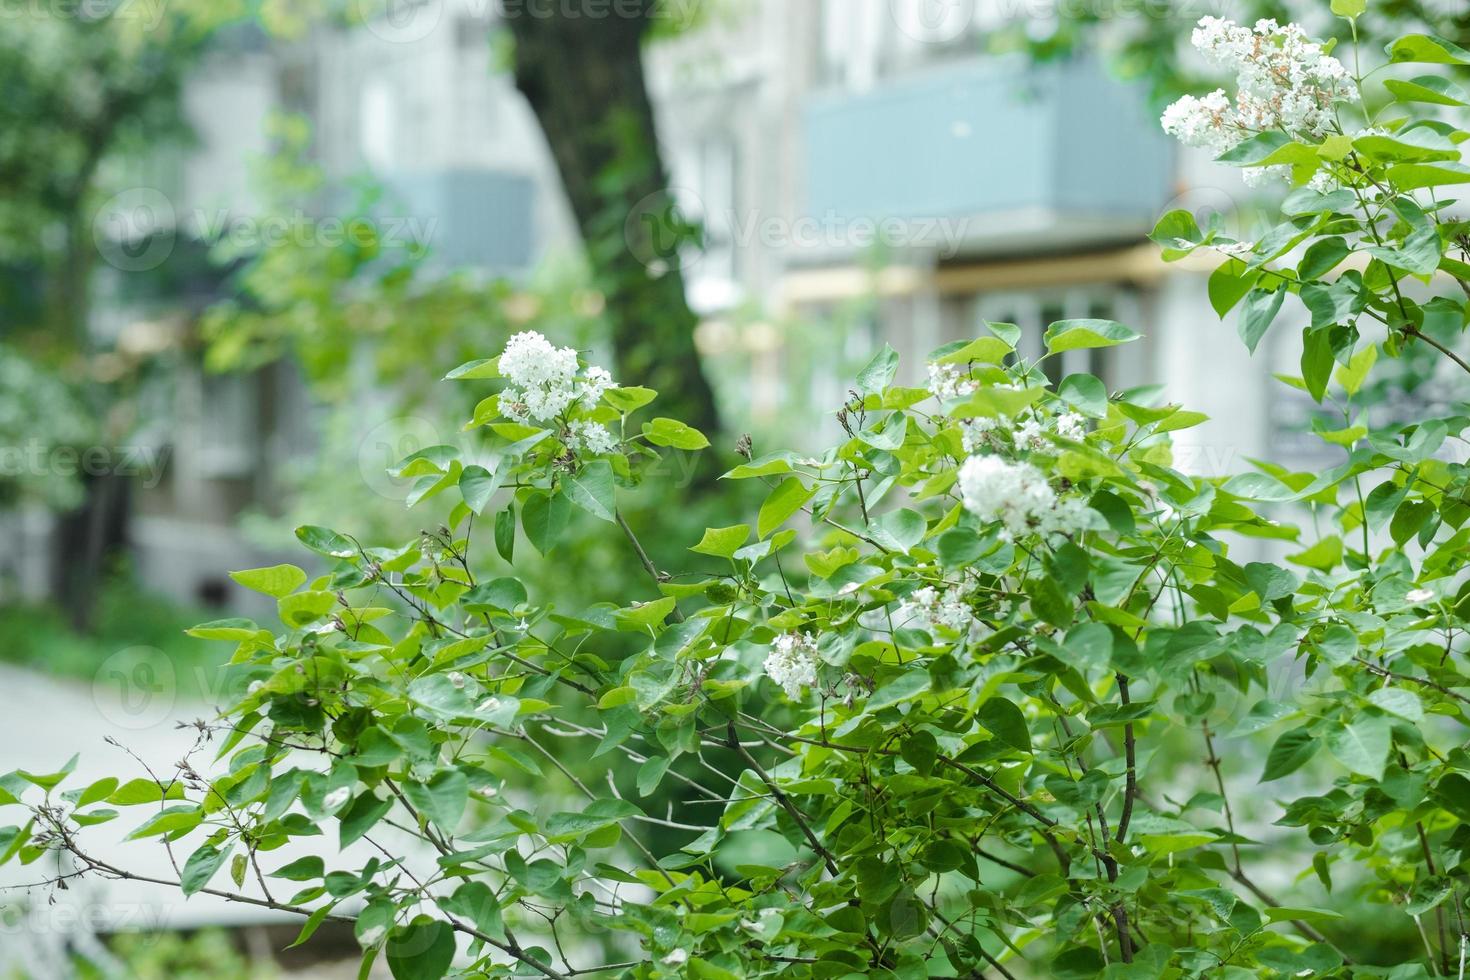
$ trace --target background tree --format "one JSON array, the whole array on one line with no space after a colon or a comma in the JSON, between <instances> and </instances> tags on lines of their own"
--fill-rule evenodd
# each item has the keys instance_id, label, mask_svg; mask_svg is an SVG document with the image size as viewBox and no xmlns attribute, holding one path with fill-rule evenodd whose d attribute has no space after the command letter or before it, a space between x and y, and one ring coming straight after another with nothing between
<instances>
[{"instance_id":1,"label":"background tree","mask_svg":"<svg viewBox=\"0 0 1470 980\"><path fill-rule=\"evenodd\" d=\"M516 83L534 111L545 134L582 236L595 277L607 294L608 314L620 375L660 389L668 412L706 430L718 426L714 395L701 369L693 334L698 321L687 301L676 252L690 242L693 230L682 223L673 207L642 62L643 47L657 25L658 0L639 0L636 16L591 17L563 6L530 12L525 4L505 4L503 13L515 39L514 68Z\"/></svg>"},{"instance_id":2,"label":"background tree","mask_svg":"<svg viewBox=\"0 0 1470 980\"><path fill-rule=\"evenodd\" d=\"M161 142L186 136L179 103L180 83L219 27L243 12L234 5L188 1L161 5L116 3L104 9L90 4L72 12L9 18L0 40L0 186L0 265L10 270L11 281L29 285L0 293L4 341L35 352L32 370L54 369L73 381L87 379L77 392L96 423L92 437L101 445L115 445L126 438L129 413L113 411L133 377L132 371L97 378L88 360L98 350L88 331L93 272L98 254L95 221L106 169L130 158L147 158ZM77 626L86 626L99 579L110 557L126 541L129 479L110 472L84 478L82 503L57 522L52 596L68 610Z\"/></svg>"}]
</instances>

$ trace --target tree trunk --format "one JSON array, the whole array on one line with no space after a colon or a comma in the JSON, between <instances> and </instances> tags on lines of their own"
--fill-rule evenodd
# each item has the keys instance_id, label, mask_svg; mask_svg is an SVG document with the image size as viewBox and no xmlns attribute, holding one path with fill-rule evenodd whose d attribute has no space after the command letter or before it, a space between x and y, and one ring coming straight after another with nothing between
<instances>
[{"instance_id":1,"label":"tree trunk","mask_svg":"<svg viewBox=\"0 0 1470 980\"><path fill-rule=\"evenodd\" d=\"M71 513L57 515L52 536L51 592L53 600L66 614L73 629L83 633L91 629L97 608L97 599L114 560L126 550L131 504L131 478L125 474L106 472L83 477L85 496L83 504Z\"/></svg>"},{"instance_id":2,"label":"tree trunk","mask_svg":"<svg viewBox=\"0 0 1470 980\"><path fill-rule=\"evenodd\" d=\"M687 302L677 252L690 236L669 205L668 183L643 70L642 47L657 2L638 0L639 16L624 16L630 4L614 4L599 18L585 10L554 13L545 5L505 2L505 17L515 37L515 82L534 110L552 152L584 242L592 271L605 295L620 379L626 384L644 384L659 391L658 411L712 433L719 425L713 393L701 369L693 338L697 319Z\"/></svg>"}]
</instances>

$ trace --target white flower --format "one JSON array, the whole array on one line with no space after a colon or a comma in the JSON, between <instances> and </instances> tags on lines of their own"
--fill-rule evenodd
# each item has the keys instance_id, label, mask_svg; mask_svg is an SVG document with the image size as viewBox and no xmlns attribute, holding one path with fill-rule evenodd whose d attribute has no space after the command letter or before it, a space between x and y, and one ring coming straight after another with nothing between
<instances>
[{"instance_id":1,"label":"white flower","mask_svg":"<svg viewBox=\"0 0 1470 980\"><path fill-rule=\"evenodd\" d=\"M1087 421L1084 416L1077 412L1067 411L1058 416L1056 420L1056 434L1062 438L1074 441L1080 441L1085 438Z\"/></svg>"},{"instance_id":2,"label":"white flower","mask_svg":"<svg viewBox=\"0 0 1470 980\"><path fill-rule=\"evenodd\" d=\"M1014 440L1017 447L1035 450L1045 450L1049 444L1044 434L1044 430L1040 421L1033 417L1023 420L1017 427L1014 434Z\"/></svg>"},{"instance_id":3,"label":"white flower","mask_svg":"<svg viewBox=\"0 0 1470 980\"><path fill-rule=\"evenodd\" d=\"M964 507L985 522L998 521L1003 524L1006 537L1013 538L1035 531L1045 536L1071 533L1086 528L1090 522L1090 511L1080 498L1059 499L1038 467L1026 462L1011 462L996 456L976 456L968 458L960 469L958 480Z\"/></svg>"},{"instance_id":4,"label":"white flower","mask_svg":"<svg viewBox=\"0 0 1470 980\"><path fill-rule=\"evenodd\" d=\"M1002 444L1001 434L1009 424L1009 419L1004 416L986 417L981 416L965 420L960 425L963 447L967 454L974 455L986 448L1000 448Z\"/></svg>"},{"instance_id":5,"label":"white flower","mask_svg":"<svg viewBox=\"0 0 1470 980\"><path fill-rule=\"evenodd\" d=\"M818 662L816 644L811 637L798 633L787 633L776 637L763 665L766 674L777 684L782 687L788 697L795 700L801 697L803 688L816 684Z\"/></svg>"},{"instance_id":6,"label":"white flower","mask_svg":"<svg viewBox=\"0 0 1470 980\"><path fill-rule=\"evenodd\" d=\"M591 409L596 407L605 392L615 385L609 372L603 368L596 366L591 366L585 371L584 385L580 400L584 408Z\"/></svg>"},{"instance_id":7,"label":"white flower","mask_svg":"<svg viewBox=\"0 0 1470 980\"><path fill-rule=\"evenodd\" d=\"M555 348L539 332L527 331L511 336L499 360L499 370L509 383L501 394L500 401L503 413L512 418L534 421L545 421L556 417L570 405L576 396L574 383L578 368L576 351L571 348Z\"/></svg>"},{"instance_id":8,"label":"white flower","mask_svg":"<svg viewBox=\"0 0 1470 980\"><path fill-rule=\"evenodd\" d=\"M601 423L578 419L570 423L568 436L570 446L573 451L581 455L604 455L616 451L618 443L611 431Z\"/></svg>"},{"instance_id":9,"label":"white flower","mask_svg":"<svg viewBox=\"0 0 1470 980\"><path fill-rule=\"evenodd\" d=\"M977 388L977 383L971 379L956 365L931 363L928 367L929 387L932 394L943 401L970 396Z\"/></svg>"},{"instance_id":10,"label":"white flower","mask_svg":"<svg viewBox=\"0 0 1470 980\"><path fill-rule=\"evenodd\" d=\"M527 388L554 382L570 382L577 372L577 358L575 350L568 348L556 348L540 333L526 330L511 337L500 357L498 364L501 375L514 385Z\"/></svg>"},{"instance_id":11,"label":"white flower","mask_svg":"<svg viewBox=\"0 0 1470 980\"><path fill-rule=\"evenodd\" d=\"M662 963L669 966L681 966L688 962L689 956L688 951L683 948L676 948L661 960Z\"/></svg>"},{"instance_id":12,"label":"white flower","mask_svg":"<svg viewBox=\"0 0 1470 980\"><path fill-rule=\"evenodd\" d=\"M1274 20L1262 19L1250 29L1221 18L1202 17L1190 40L1210 62L1235 73L1236 93L1233 104L1221 88L1201 98L1185 96L1168 107L1160 118L1163 129L1186 145L1204 147L1220 154L1260 131L1278 130L1309 139L1320 139L1332 129L1334 103L1353 98L1350 75L1341 63L1308 37L1298 24L1278 25ZM1289 168L1247 168L1246 180L1257 181L1278 175L1289 176Z\"/></svg>"},{"instance_id":13,"label":"white flower","mask_svg":"<svg viewBox=\"0 0 1470 980\"><path fill-rule=\"evenodd\" d=\"M1231 257L1243 259L1248 257L1254 252L1255 242L1244 241L1231 243L1221 242L1212 243L1210 247L1220 253ZM1263 168L1251 168L1259 170Z\"/></svg>"},{"instance_id":14,"label":"white flower","mask_svg":"<svg viewBox=\"0 0 1470 980\"><path fill-rule=\"evenodd\" d=\"M348 800L351 794L350 788L346 787L342 787L328 793L323 800L323 806L324 810L331 811L335 810Z\"/></svg>"},{"instance_id":15,"label":"white flower","mask_svg":"<svg viewBox=\"0 0 1470 980\"><path fill-rule=\"evenodd\" d=\"M895 611L900 623L924 629L932 634L937 626L956 633L967 633L973 619L973 615L962 590L957 587L949 587L942 594L932 586L924 586L908 595Z\"/></svg>"},{"instance_id":16,"label":"white flower","mask_svg":"<svg viewBox=\"0 0 1470 980\"><path fill-rule=\"evenodd\" d=\"M1307 184L1308 188L1323 195L1339 188L1342 184L1333 173L1327 170L1322 170L1314 174Z\"/></svg>"},{"instance_id":17,"label":"white flower","mask_svg":"<svg viewBox=\"0 0 1470 980\"><path fill-rule=\"evenodd\" d=\"M559 417L576 402L588 410L597 406L605 392L616 385L610 373L601 367L589 367L579 376L577 352L571 347L557 348L536 331L525 331L511 337L499 359L499 371L508 383L501 393L499 401L501 411L506 417L521 421L543 423Z\"/></svg>"},{"instance_id":18,"label":"white flower","mask_svg":"<svg viewBox=\"0 0 1470 980\"><path fill-rule=\"evenodd\" d=\"M1418 604L1430 601L1434 598L1434 594L1432 590L1420 588L1409 591L1405 596L1405 600L1413 604Z\"/></svg>"},{"instance_id":19,"label":"white flower","mask_svg":"<svg viewBox=\"0 0 1470 980\"><path fill-rule=\"evenodd\" d=\"M1166 108L1161 118L1161 124L1166 134L1173 136L1186 146L1205 147L1217 155L1241 140L1232 129L1229 101L1223 89L1218 89L1203 98L1184 96Z\"/></svg>"},{"instance_id":20,"label":"white flower","mask_svg":"<svg viewBox=\"0 0 1470 980\"><path fill-rule=\"evenodd\" d=\"M963 501L967 510L986 521L1000 520L1012 536L1028 532L1034 515L1048 511L1055 505L1056 497L1040 470L1030 463L1015 463L993 456L977 456L967 459L960 469L958 481Z\"/></svg>"}]
</instances>

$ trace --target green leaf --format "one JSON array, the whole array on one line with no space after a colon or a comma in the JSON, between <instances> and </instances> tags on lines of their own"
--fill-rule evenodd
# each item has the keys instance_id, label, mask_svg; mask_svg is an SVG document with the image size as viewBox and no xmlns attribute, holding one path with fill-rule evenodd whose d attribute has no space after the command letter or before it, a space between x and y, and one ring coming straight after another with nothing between
<instances>
[{"instance_id":1,"label":"green leaf","mask_svg":"<svg viewBox=\"0 0 1470 980\"><path fill-rule=\"evenodd\" d=\"M231 641L236 643L252 639L262 632L259 626L252 621L239 618L230 618L202 624L185 630L186 634L197 639Z\"/></svg>"},{"instance_id":2,"label":"green leaf","mask_svg":"<svg viewBox=\"0 0 1470 980\"><path fill-rule=\"evenodd\" d=\"M1318 404L1322 401L1335 364L1330 331L1326 329L1304 330L1301 362L1302 378L1309 394Z\"/></svg>"},{"instance_id":3,"label":"green leaf","mask_svg":"<svg viewBox=\"0 0 1470 980\"><path fill-rule=\"evenodd\" d=\"M499 903L492 889L482 881L468 881L458 887L453 894L441 902L446 911L467 921L484 934L499 938L505 935Z\"/></svg>"},{"instance_id":4,"label":"green leaf","mask_svg":"<svg viewBox=\"0 0 1470 980\"><path fill-rule=\"evenodd\" d=\"M503 560L509 563L513 561L515 538L515 516L514 505L511 504L504 510L496 514L494 533L495 544L497 552Z\"/></svg>"},{"instance_id":5,"label":"green leaf","mask_svg":"<svg viewBox=\"0 0 1470 980\"><path fill-rule=\"evenodd\" d=\"M907 553L924 538L927 528L927 522L923 515L912 509L901 508L882 515L874 529L884 543L896 546L898 550Z\"/></svg>"},{"instance_id":6,"label":"green leaf","mask_svg":"<svg viewBox=\"0 0 1470 980\"><path fill-rule=\"evenodd\" d=\"M1236 258L1230 258L1213 271L1207 282L1207 291L1211 304L1218 316L1223 317L1236 306L1255 284L1261 274L1259 270L1249 268L1246 263Z\"/></svg>"},{"instance_id":7,"label":"green leaf","mask_svg":"<svg viewBox=\"0 0 1470 980\"><path fill-rule=\"evenodd\" d=\"M975 363L1002 364L1013 351L1012 345L998 337L980 337L967 342L958 342L940 349L934 358L934 362L940 364L966 364Z\"/></svg>"},{"instance_id":8,"label":"green leaf","mask_svg":"<svg viewBox=\"0 0 1470 980\"><path fill-rule=\"evenodd\" d=\"M370 791L361 793L345 810L336 813L339 824L339 847L343 849L355 842L372 829L378 822L392 808L392 800L379 799Z\"/></svg>"},{"instance_id":9,"label":"green leaf","mask_svg":"<svg viewBox=\"0 0 1470 980\"><path fill-rule=\"evenodd\" d=\"M1329 751L1352 772L1377 780L1382 778L1391 742L1391 724L1385 716L1374 714L1363 714L1348 724L1335 726L1328 732L1327 743Z\"/></svg>"},{"instance_id":10,"label":"green leaf","mask_svg":"<svg viewBox=\"0 0 1470 980\"><path fill-rule=\"evenodd\" d=\"M1346 365L1338 368L1336 372L1336 381L1350 395L1356 395L1361 388L1377 360L1378 352L1376 345L1368 344L1353 354Z\"/></svg>"},{"instance_id":11,"label":"green leaf","mask_svg":"<svg viewBox=\"0 0 1470 980\"><path fill-rule=\"evenodd\" d=\"M1039 386L1018 389L998 387L983 387L974 392L968 400L952 408L951 413L957 418L1015 416L1028 406L1040 400L1045 394L1045 389Z\"/></svg>"},{"instance_id":12,"label":"green leaf","mask_svg":"<svg viewBox=\"0 0 1470 980\"><path fill-rule=\"evenodd\" d=\"M1465 106L1470 103L1465 90L1447 78L1433 75L1421 75L1410 80L1390 79L1385 81L1384 86L1401 102L1411 102L1455 106Z\"/></svg>"},{"instance_id":13,"label":"green leaf","mask_svg":"<svg viewBox=\"0 0 1470 980\"><path fill-rule=\"evenodd\" d=\"M1436 35L1418 34L1407 34L1393 41L1386 48L1390 61L1396 63L1406 62L1436 64L1470 65L1470 53L1454 43Z\"/></svg>"},{"instance_id":14,"label":"green leaf","mask_svg":"<svg viewBox=\"0 0 1470 980\"><path fill-rule=\"evenodd\" d=\"M336 532L320 526L306 525L296 528L296 536L306 547L320 554L335 558L353 558L359 556L359 549L351 540Z\"/></svg>"},{"instance_id":15,"label":"green leaf","mask_svg":"<svg viewBox=\"0 0 1470 980\"><path fill-rule=\"evenodd\" d=\"M897 352L889 345L885 343L883 347L858 374L857 383L861 391L875 393L883 390L891 384L896 373L899 360Z\"/></svg>"},{"instance_id":16,"label":"green leaf","mask_svg":"<svg viewBox=\"0 0 1470 980\"><path fill-rule=\"evenodd\" d=\"M155 780L140 777L123 784L105 799L108 804L116 806L126 806L160 802L165 799L165 788ZM174 781L167 784L167 799L182 799L184 795L182 782Z\"/></svg>"},{"instance_id":17,"label":"green leaf","mask_svg":"<svg viewBox=\"0 0 1470 980\"><path fill-rule=\"evenodd\" d=\"M181 890L185 896L196 894L207 885L209 881L222 865L228 852L206 845L193 852L187 860L180 874Z\"/></svg>"},{"instance_id":18,"label":"green leaf","mask_svg":"<svg viewBox=\"0 0 1470 980\"><path fill-rule=\"evenodd\" d=\"M659 599L618 610L613 616L620 629L643 631L662 623L675 608L677 601L675 596L666 596Z\"/></svg>"},{"instance_id":19,"label":"green leaf","mask_svg":"<svg viewBox=\"0 0 1470 980\"><path fill-rule=\"evenodd\" d=\"M269 567L230 572L230 576L235 582L248 589L278 598L288 595L307 581L307 574L295 565L283 564Z\"/></svg>"},{"instance_id":20,"label":"green leaf","mask_svg":"<svg viewBox=\"0 0 1470 980\"><path fill-rule=\"evenodd\" d=\"M977 721L1002 742L1025 753L1030 753L1032 749L1031 737L1024 715L1015 703L999 696L992 696L981 705L976 713Z\"/></svg>"},{"instance_id":21,"label":"green leaf","mask_svg":"<svg viewBox=\"0 0 1470 980\"><path fill-rule=\"evenodd\" d=\"M482 514L501 484L499 470L493 473L481 465L471 465L464 468L459 477L459 487L466 505L476 514Z\"/></svg>"},{"instance_id":22,"label":"green leaf","mask_svg":"<svg viewBox=\"0 0 1470 980\"><path fill-rule=\"evenodd\" d=\"M1242 308L1239 321L1238 330L1249 351L1253 353L1283 304L1285 294L1284 290L1269 291L1258 287L1250 290Z\"/></svg>"},{"instance_id":23,"label":"green leaf","mask_svg":"<svg viewBox=\"0 0 1470 980\"><path fill-rule=\"evenodd\" d=\"M606 402L623 415L627 415L652 402L657 396L656 392L645 387L632 386L612 388L605 391L603 397Z\"/></svg>"},{"instance_id":24,"label":"green leaf","mask_svg":"<svg viewBox=\"0 0 1470 980\"><path fill-rule=\"evenodd\" d=\"M294 861L271 873L269 877L301 882L321 879L325 874L324 859L317 855L308 855Z\"/></svg>"},{"instance_id":25,"label":"green leaf","mask_svg":"<svg viewBox=\"0 0 1470 980\"><path fill-rule=\"evenodd\" d=\"M811 499L815 492L815 488L809 488L797 477L792 476L781 482L767 497L760 508L757 524L757 537L763 539L801 509Z\"/></svg>"},{"instance_id":26,"label":"green leaf","mask_svg":"<svg viewBox=\"0 0 1470 980\"><path fill-rule=\"evenodd\" d=\"M708 439L696 429L676 420L665 418L655 418L652 422L643 424L643 432L650 444L684 450L699 450L709 446Z\"/></svg>"},{"instance_id":27,"label":"green leaf","mask_svg":"<svg viewBox=\"0 0 1470 980\"><path fill-rule=\"evenodd\" d=\"M1288 134L1275 130L1270 130L1248 138L1215 158L1218 162L1245 167L1297 164L1317 165L1316 149L1294 140Z\"/></svg>"},{"instance_id":28,"label":"green leaf","mask_svg":"<svg viewBox=\"0 0 1470 980\"><path fill-rule=\"evenodd\" d=\"M495 379L500 377L497 358L473 360L460 365L445 375L445 380L476 380Z\"/></svg>"},{"instance_id":29,"label":"green leaf","mask_svg":"<svg viewBox=\"0 0 1470 980\"><path fill-rule=\"evenodd\" d=\"M456 951L453 926L446 922L433 920L426 916L420 916L411 923L392 932L386 946L387 960L394 980L440 980L448 973Z\"/></svg>"},{"instance_id":30,"label":"green leaf","mask_svg":"<svg viewBox=\"0 0 1470 980\"><path fill-rule=\"evenodd\" d=\"M1331 0L1330 9L1334 15L1350 19L1360 16L1367 8L1367 0Z\"/></svg>"},{"instance_id":31,"label":"green leaf","mask_svg":"<svg viewBox=\"0 0 1470 980\"><path fill-rule=\"evenodd\" d=\"M454 834L468 802L469 785L466 775L456 768L441 769L426 784L407 779L402 786L403 792L413 806L447 834Z\"/></svg>"},{"instance_id":32,"label":"green leaf","mask_svg":"<svg viewBox=\"0 0 1470 980\"><path fill-rule=\"evenodd\" d=\"M1450 162L1414 162L1400 164L1389 168L1386 173L1387 180L1396 188L1403 191L1434 187L1470 183L1470 167L1460 163Z\"/></svg>"},{"instance_id":33,"label":"green leaf","mask_svg":"<svg viewBox=\"0 0 1470 980\"><path fill-rule=\"evenodd\" d=\"M1057 389L1057 396L1081 413L1090 417L1100 419L1105 417L1107 412L1107 392L1105 384L1095 376L1088 374L1072 374L1063 379Z\"/></svg>"},{"instance_id":34,"label":"green leaf","mask_svg":"<svg viewBox=\"0 0 1470 980\"><path fill-rule=\"evenodd\" d=\"M1273 745L1268 754L1265 769L1259 782L1269 782L1283 777L1297 770L1314 756L1319 746L1319 740L1304 726L1283 733Z\"/></svg>"},{"instance_id":35,"label":"green leaf","mask_svg":"<svg viewBox=\"0 0 1470 980\"><path fill-rule=\"evenodd\" d=\"M523 501L521 518L524 531L528 540L542 555L548 554L567 527L570 515L571 505L566 495L559 491L554 493L534 492Z\"/></svg>"},{"instance_id":36,"label":"green leaf","mask_svg":"<svg viewBox=\"0 0 1470 980\"><path fill-rule=\"evenodd\" d=\"M131 840L192 830L202 822L203 816L199 808L191 804L186 804L164 808L131 833L127 839Z\"/></svg>"},{"instance_id":37,"label":"green leaf","mask_svg":"<svg viewBox=\"0 0 1470 980\"><path fill-rule=\"evenodd\" d=\"M610 462L605 459L598 459L589 463L576 473L569 477L565 485L565 491L571 502L602 520L613 522L616 507L614 478Z\"/></svg>"},{"instance_id":38,"label":"green leaf","mask_svg":"<svg viewBox=\"0 0 1470 980\"><path fill-rule=\"evenodd\" d=\"M652 794L662 780L670 765L671 761L668 756L651 756L640 766L637 776L636 784L640 796L646 797Z\"/></svg>"},{"instance_id":39,"label":"green leaf","mask_svg":"<svg viewBox=\"0 0 1470 980\"><path fill-rule=\"evenodd\" d=\"M921 670L911 670L878 688L868 699L865 708L869 713L912 698L930 690L931 682L927 673Z\"/></svg>"},{"instance_id":40,"label":"green leaf","mask_svg":"<svg viewBox=\"0 0 1470 980\"><path fill-rule=\"evenodd\" d=\"M1051 353L1059 353L1071 350L1107 347L1139 339L1140 335L1126 326L1115 321L1103 319L1069 319L1055 322L1048 327L1044 339L1047 351Z\"/></svg>"},{"instance_id":41,"label":"green leaf","mask_svg":"<svg viewBox=\"0 0 1470 980\"><path fill-rule=\"evenodd\" d=\"M1416 725L1423 720L1424 714L1421 699L1413 692L1401 687L1382 687L1372 692L1368 697L1369 703L1387 712L1402 718Z\"/></svg>"},{"instance_id":42,"label":"green leaf","mask_svg":"<svg viewBox=\"0 0 1470 980\"><path fill-rule=\"evenodd\" d=\"M706 529L700 542L689 549L694 552L719 557L731 558L747 540L750 534L750 527L746 523L727 527Z\"/></svg>"},{"instance_id":43,"label":"green leaf","mask_svg":"<svg viewBox=\"0 0 1470 980\"><path fill-rule=\"evenodd\" d=\"M1205 237L1201 231L1194 216L1189 210L1175 209L1164 214L1158 221L1148 237L1164 250L1164 260L1173 261L1188 255Z\"/></svg>"}]
</instances>

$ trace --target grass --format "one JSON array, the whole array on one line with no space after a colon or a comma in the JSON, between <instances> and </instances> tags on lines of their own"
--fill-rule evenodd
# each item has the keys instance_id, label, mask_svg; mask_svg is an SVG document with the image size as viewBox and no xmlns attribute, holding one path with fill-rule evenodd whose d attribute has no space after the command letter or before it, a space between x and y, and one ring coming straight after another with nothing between
<instances>
[{"instance_id":1,"label":"grass","mask_svg":"<svg viewBox=\"0 0 1470 980\"><path fill-rule=\"evenodd\" d=\"M0 662L21 665L55 676L93 681L106 666L130 668L141 661L159 664L166 661L178 679L180 694L195 695L203 693L201 679L209 677L229 655L219 644L206 643L184 635L184 629L219 616L184 606L144 590L128 578L118 577L108 581L98 596L93 629L85 633L74 630L63 611L47 603L13 603L0 606Z\"/></svg>"}]
</instances>

